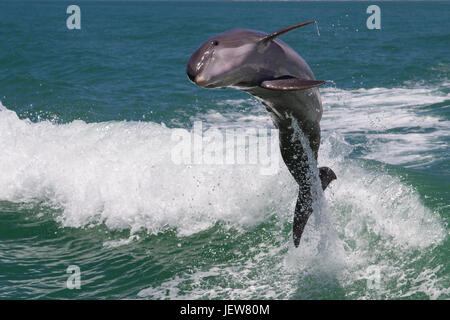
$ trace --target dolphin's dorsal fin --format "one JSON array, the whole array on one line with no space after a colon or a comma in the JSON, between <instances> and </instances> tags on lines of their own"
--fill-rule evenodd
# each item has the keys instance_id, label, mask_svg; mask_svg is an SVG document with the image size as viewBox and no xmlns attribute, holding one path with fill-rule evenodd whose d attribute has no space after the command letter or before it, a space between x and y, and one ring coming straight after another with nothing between
<instances>
[{"instance_id":1,"label":"dolphin's dorsal fin","mask_svg":"<svg viewBox=\"0 0 450 320\"><path fill-rule=\"evenodd\" d=\"M287 91L302 90L311 88L316 87L322 85L326 83L325 81L312 80L308 80L296 78L287 78L282 79L270 80L263 81L260 85L260 87L271 90Z\"/></svg>"},{"instance_id":2,"label":"dolphin's dorsal fin","mask_svg":"<svg viewBox=\"0 0 450 320\"><path fill-rule=\"evenodd\" d=\"M304 22L297 24L293 25L289 27L284 28L273 33L265 36L259 41L262 43L266 43L275 38L294 29L308 25L312 23L316 23L316 20L312 20L310 21Z\"/></svg>"}]
</instances>

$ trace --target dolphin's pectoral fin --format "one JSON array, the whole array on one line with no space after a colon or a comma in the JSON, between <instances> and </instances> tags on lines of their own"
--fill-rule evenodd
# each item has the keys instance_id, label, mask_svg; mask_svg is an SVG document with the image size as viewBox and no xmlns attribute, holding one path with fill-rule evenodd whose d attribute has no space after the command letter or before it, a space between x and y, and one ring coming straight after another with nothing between
<instances>
[{"instance_id":1,"label":"dolphin's pectoral fin","mask_svg":"<svg viewBox=\"0 0 450 320\"><path fill-rule=\"evenodd\" d=\"M332 181L338 178L337 177L333 170L327 167L320 167L319 170L319 176L321 181L322 189L325 190L331 181Z\"/></svg>"},{"instance_id":2,"label":"dolphin's pectoral fin","mask_svg":"<svg viewBox=\"0 0 450 320\"><path fill-rule=\"evenodd\" d=\"M289 91L298 90L302 90L311 88L316 87L322 85L326 83L325 81L312 80L308 80L296 78L281 78L283 79L269 80L263 81L260 85L260 87L271 90Z\"/></svg>"},{"instance_id":3,"label":"dolphin's pectoral fin","mask_svg":"<svg viewBox=\"0 0 450 320\"><path fill-rule=\"evenodd\" d=\"M299 193L297 201L294 215L293 228L293 239L295 247L299 247L300 240L305 227L308 220L313 211L312 206L312 200L310 194L306 194L299 191Z\"/></svg>"}]
</instances>

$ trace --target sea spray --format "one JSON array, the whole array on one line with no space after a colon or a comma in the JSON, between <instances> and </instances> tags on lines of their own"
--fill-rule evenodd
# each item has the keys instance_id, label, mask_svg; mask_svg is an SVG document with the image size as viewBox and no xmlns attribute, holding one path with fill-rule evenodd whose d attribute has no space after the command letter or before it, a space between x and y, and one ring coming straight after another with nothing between
<instances>
[{"instance_id":1,"label":"sea spray","mask_svg":"<svg viewBox=\"0 0 450 320\"><path fill-rule=\"evenodd\" d=\"M320 36L319 28L318 23L318 21L315 21L314 25L315 23L315 29L318 36Z\"/></svg>"}]
</instances>

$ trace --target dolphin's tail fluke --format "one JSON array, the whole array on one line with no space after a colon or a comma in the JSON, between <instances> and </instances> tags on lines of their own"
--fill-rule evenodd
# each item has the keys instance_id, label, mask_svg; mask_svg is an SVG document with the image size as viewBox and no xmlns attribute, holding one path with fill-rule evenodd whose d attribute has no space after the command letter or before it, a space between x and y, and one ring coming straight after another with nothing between
<instances>
[{"instance_id":1,"label":"dolphin's tail fluke","mask_svg":"<svg viewBox=\"0 0 450 320\"><path fill-rule=\"evenodd\" d=\"M331 181L332 181L338 178L337 177L333 170L327 167L320 167L319 170L319 176L321 181L322 189L325 190Z\"/></svg>"}]
</instances>

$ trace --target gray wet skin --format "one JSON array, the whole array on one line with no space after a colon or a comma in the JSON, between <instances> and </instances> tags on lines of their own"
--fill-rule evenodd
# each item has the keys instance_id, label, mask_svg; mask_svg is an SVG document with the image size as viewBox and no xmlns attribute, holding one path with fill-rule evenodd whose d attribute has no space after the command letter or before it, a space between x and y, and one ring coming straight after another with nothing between
<instances>
[{"instance_id":1,"label":"gray wet skin","mask_svg":"<svg viewBox=\"0 0 450 320\"><path fill-rule=\"evenodd\" d=\"M228 31L206 40L194 53L189 60L187 67L187 73L190 80L199 86L206 88L223 88L230 87L244 91L254 96L264 105L271 116L275 125L279 130L280 149L283 160L299 186L299 193L294 215L293 238L295 246L299 245L300 239L307 221L313 210L312 190L313 186L312 172L308 160L308 152L304 148L300 140L301 133L307 138L313 157L317 160L320 143L320 122L322 115L322 105L318 86L325 82L316 80L311 70L305 61L290 47L276 37L291 30L314 22L314 20L286 28L269 35L262 32L245 29L237 29ZM318 169L323 191L336 176L333 171L325 166ZM298 128L303 132L297 133Z\"/></svg>"}]
</instances>

